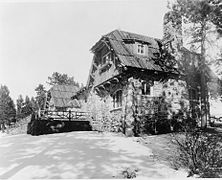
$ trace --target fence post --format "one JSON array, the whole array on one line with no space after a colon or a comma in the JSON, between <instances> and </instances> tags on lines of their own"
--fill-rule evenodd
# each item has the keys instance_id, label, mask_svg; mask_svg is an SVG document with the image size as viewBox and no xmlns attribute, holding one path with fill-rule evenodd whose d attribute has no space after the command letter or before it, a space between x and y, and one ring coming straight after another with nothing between
<instances>
[{"instance_id":1,"label":"fence post","mask_svg":"<svg viewBox=\"0 0 222 180\"><path fill-rule=\"evenodd\" d=\"M70 122L71 120L71 110L69 110L69 116L68 117Z\"/></svg>"}]
</instances>

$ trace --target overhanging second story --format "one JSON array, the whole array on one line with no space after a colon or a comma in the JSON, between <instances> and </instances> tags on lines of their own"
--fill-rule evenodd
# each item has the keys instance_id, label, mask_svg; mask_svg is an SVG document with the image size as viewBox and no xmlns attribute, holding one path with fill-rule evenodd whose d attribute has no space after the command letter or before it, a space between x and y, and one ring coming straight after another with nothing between
<instances>
[{"instance_id":1,"label":"overhanging second story","mask_svg":"<svg viewBox=\"0 0 222 180\"><path fill-rule=\"evenodd\" d=\"M157 63L160 56L161 49L162 45L160 40L146 36L119 30L115 30L103 36L91 49L94 55L91 67L88 78L87 87L98 86L103 83L123 73L127 68L131 68L149 71L158 72L165 72L167 69L159 64Z\"/></svg>"}]
</instances>

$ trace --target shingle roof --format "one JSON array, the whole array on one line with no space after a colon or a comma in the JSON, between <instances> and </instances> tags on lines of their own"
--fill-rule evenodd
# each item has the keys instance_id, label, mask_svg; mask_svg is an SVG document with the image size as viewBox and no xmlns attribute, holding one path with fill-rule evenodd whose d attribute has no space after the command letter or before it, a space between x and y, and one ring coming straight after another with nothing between
<instances>
[{"instance_id":1,"label":"shingle roof","mask_svg":"<svg viewBox=\"0 0 222 180\"><path fill-rule=\"evenodd\" d=\"M49 90L51 95L51 96L54 103L55 107L80 107L80 105L78 101L75 101L71 100L71 97L78 91L78 87L71 85L55 85Z\"/></svg>"},{"instance_id":2,"label":"shingle roof","mask_svg":"<svg viewBox=\"0 0 222 180\"><path fill-rule=\"evenodd\" d=\"M159 48L158 46L157 39L155 38L150 37L143 35L138 34L124 31L120 30L115 30L111 32L106 35L105 36L105 37L109 37L110 39L121 40L132 40L139 41L150 44L151 46L155 48Z\"/></svg>"},{"instance_id":3,"label":"shingle roof","mask_svg":"<svg viewBox=\"0 0 222 180\"><path fill-rule=\"evenodd\" d=\"M137 34L124 31L120 30L114 30L101 38L101 40L104 38L108 39L108 40L112 47L122 64L126 66L145 69L149 70L162 71L170 71L173 69L168 69L167 67L163 67L161 66L157 63L158 59L157 60L156 55L160 53L160 49L159 45L161 42L161 40L142 35ZM136 54L134 50L133 49L133 43L130 43L130 41L138 41L143 43L148 44L148 56L143 56ZM99 41L93 46L91 50L94 51L100 46Z\"/></svg>"}]
</instances>

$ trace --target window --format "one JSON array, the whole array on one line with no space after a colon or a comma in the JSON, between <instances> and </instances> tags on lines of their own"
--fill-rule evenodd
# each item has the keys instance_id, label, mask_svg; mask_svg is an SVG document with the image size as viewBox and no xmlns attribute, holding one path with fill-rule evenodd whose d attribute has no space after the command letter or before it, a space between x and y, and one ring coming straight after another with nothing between
<instances>
[{"instance_id":1,"label":"window","mask_svg":"<svg viewBox=\"0 0 222 180\"><path fill-rule=\"evenodd\" d=\"M113 55L113 61L115 65L116 68L118 65L118 58L114 53Z\"/></svg>"},{"instance_id":2,"label":"window","mask_svg":"<svg viewBox=\"0 0 222 180\"><path fill-rule=\"evenodd\" d=\"M145 53L145 46L142 44L137 44L137 53L140 54L144 55Z\"/></svg>"},{"instance_id":3,"label":"window","mask_svg":"<svg viewBox=\"0 0 222 180\"><path fill-rule=\"evenodd\" d=\"M107 63L107 62L111 61L112 57L111 59L111 53L108 53L102 57L102 64L101 62L102 65Z\"/></svg>"},{"instance_id":4,"label":"window","mask_svg":"<svg viewBox=\"0 0 222 180\"><path fill-rule=\"evenodd\" d=\"M151 95L151 87L148 83L144 82L142 84L142 95Z\"/></svg>"},{"instance_id":5,"label":"window","mask_svg":"<svg viewBox=\"0 0 222 180\"><path fill-rule=\"evenodd\" d=\"M118 108L122 106L122 90L118 90L118 92L117 90L113 96L113 108Z\"/></svg>"}]
</instances>

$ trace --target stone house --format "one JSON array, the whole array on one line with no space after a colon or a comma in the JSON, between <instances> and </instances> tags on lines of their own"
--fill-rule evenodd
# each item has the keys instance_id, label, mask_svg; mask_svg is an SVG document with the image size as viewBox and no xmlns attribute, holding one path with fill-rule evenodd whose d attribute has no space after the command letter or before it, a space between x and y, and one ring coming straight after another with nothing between
<instances>
[{"instance_id":1,"label":"stone house","mask_svg":"<svg viewBox=\"0 0 222 180\"><path fill-rule=\"evenodd\" d=\"M181 27L181 23L168 21L168 19L174 20L176 18L167 18L171 15L170 13L165 15L164 24L164 36L162 40L134 33L119 30L115 30L101 37L90 50L94 54L90 70L86 87L79 89L74 86L57 85L48 90L45 110L55 110L59 111L76 110L86 111L90 113L91 122L92 128L101 131L120 131L129 136L137 135L144 132L149 129L155 133L161 129L159 128L174 130L175 119L180 120L190 117L194 118L198 118L197 112L200 105L200 72L196 69L200 66L201 58L200 54L192 52L183 47ZM207 79L217 79L207 65L202 67L206 69L206 75ZM175 60L177 64L170 64L171 60ZM173 26L178 24L179 28ZM170 54L174 56L166 56Z\"/></svg>"},{"instance_id":2,"label":"stone house","mask_svg":"<svg viewBox=\"0 0 222 180\"><path fill-rule=\"evenodd\" d=\"M173 119L177 119L190 117L197 118L197 113L200 103L200 74L197 70L200 60L200 54L191 52L178 43L179 38L170 42L170 53L172 53L172 47L179 46L177 49L178 59L183 65L183 70L179 74L178 67L174 67L167 64L160 60L164 51L163 41L158 39L120 30L114 30L101 38L91 49L94 55L91 66L86 87L77 92L72 98L77 100L81 105L82 110L91 112L92 116L92 125L94 129L105 131L119 131L123 132L128 136L136 135L149 128L156 133L161 125L165 129L169 128L173 131ZM216 78L208 66L204 66L206 69L208 79Z\"/></svg>"},{"instance_id":3,"label":"stone house","mask_svg":"<svg viewBox=\"0 0 222 180\"><path fill-rule=\"evenodd\" d=\"M184 116L189 107L189 95L184 77L179 74L176 68L163 64L159 60L163 49L161 40L142 35L119 30L114 30L101 38L91 49L94 55L88 78L86 89L81 92L76 94L72 99L78 99L83 109L90 111L93 115L93 125L95 125L95 129L114 131L123 131L127 136L136 135L137 131L138 125L144 124L143 117L147 117L145 121L150 121L152 126L156 124L152 120L153 115L157 115L160 119L170 121L175 116L179 114ZM83 98L84 92L87 97Z\"/></svg>"}]
</instances>

